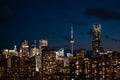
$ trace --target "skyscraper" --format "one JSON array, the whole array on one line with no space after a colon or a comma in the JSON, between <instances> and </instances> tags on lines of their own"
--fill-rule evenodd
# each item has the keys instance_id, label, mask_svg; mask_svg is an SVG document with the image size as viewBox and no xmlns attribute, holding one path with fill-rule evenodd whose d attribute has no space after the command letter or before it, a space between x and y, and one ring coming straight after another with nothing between
<instances>
[{"instance_id":1,"label":"skyscraper","mask_svg":"<svg viewBox=\"0 0 120 80\"><path fill-rule=\"evenodd\" d=\"M101 31L101 25L99 24L94 24L93 27L93 39L92 44L93 52L93 56L96 57L99 53L101 47L100 43L101 43L100 37Z\"/></svg>"},{"instance_id":2,"label":"skyscraper","mask_svg":"<svg viewBox=\"0 0 120 80\"><path fill-rule=\"evenodd\" d=\"M29 41L26 40L22 41L21 47L23 56L29 56L29 47L28 42Z\"/></svg>"},{"instance_id":3,"label":"skyscraper","mask_svg":"<svg viewBox=\"0 0 120 80\"><path fill-rule=\"evenodd\" d=\"M40 44L39 48L40 46L43 47L48 46L48 41L46 40L41 39L39 42L40 43L39 46Z\"/></svg>"}]
</instances>

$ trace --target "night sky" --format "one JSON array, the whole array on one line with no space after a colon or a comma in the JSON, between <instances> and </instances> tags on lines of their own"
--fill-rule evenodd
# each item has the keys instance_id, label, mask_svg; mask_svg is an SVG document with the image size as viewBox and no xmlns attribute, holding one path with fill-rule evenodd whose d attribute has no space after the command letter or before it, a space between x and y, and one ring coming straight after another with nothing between
<instances>
[{"instance_id":1,"label":"night sky","mask_svg":"<svg viewBox=\"0 0 120 80\"><path fill-rule=\"evenodd\" d=\"M102 47L105 49L120 49L120 0L0 0L0 49L7 48L13 48L14 44L20 46L21 41L24 40L28 40L30 45L34 44L34 40L36 40L38 45L38 43L39 39L47 39L49 43L49 47L50 46L54 48L60 48L62 47L68 49L70 48L69 37L70 39L70 28L72 23L74 30L75 49L85 48L87 49L91 49L92 44L92 38L91 31L93 26L91 25L96 24L101 24L102 28L101 36L102 42Z\"/></svg>"}]
</instances>

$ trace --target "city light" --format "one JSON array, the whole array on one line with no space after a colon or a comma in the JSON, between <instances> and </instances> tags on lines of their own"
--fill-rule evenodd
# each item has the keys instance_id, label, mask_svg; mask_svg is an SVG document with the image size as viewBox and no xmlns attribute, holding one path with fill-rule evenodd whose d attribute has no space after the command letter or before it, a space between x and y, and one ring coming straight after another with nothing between
<instances>
[{"instance_id":1,"label":"city light","mask_svg":"<svg viewBox=\"0 0 120 80\"><path fill-rule=\"evenodd\" d=\"M44 39L39 40L39 47L36 46L36 40L34 46L34 47L29 46L28 41L26 40L23 41L22 40L20 49L18 50L15 45L13 49L4 49L2 53L0 55L0 80L120 80L120 75L119 77L120 71L120 53L116 51L112 50L104 50L102 47L101 42L101 25L99 24L94 24L93 27L93 40L91 40L92 44L92 55L88 56L87 51L86 49L81 49L75 52L74 53L74 49L73 42L74 44L73 33L73 27L71 27L71 36L70 43L71 45L70 52L65 53L65 49L63 48L58 49L60 50L56 50L48 46L48 40L44 40Z\"/></svg>"}]
</instances>

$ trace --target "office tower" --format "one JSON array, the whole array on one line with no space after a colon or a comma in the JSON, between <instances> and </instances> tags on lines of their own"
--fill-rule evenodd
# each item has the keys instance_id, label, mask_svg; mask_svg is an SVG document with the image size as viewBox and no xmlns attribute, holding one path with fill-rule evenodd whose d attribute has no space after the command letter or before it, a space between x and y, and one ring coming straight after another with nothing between
<instances>
[{"instance_id":1,"label":"office tower","mask_svg":"<svg viewBox=\"0 0 120 80\"><path fill-rule=\"evenodd\" d=\"M22 41L21 48L23 56L29 56L29 47L28 42L29 41L26 40Z\"/></svg>"},{"instance_id":2,"label":"office tower","mask_svg":"<svg viewBox=\"0 0 120 80\"><path fill-rule=\"evenodd\" d=\"M3 55L4 54L6 59L10 57L9 50L8 49L4 49L3 51Z\"/></svg>"},{"instance_id":3,"label":"office tower","mask_svg":"<svg viewBox=\"0 0 120 80\"><path fill-rule=\"evenodd\" d=\"M39 47L41 46L42 47L48 46L48 41L47 40L43 40L43 39L38 42L40 42Z\"/></svg>"},{"instance_id":4,"label":"office tower","mask_svg":"<svg viewBox=\"0 0 120 80\"><path fill-rule=\"evenodd\" d=\"M39 50L36 46L36 40L35 40L33 45L31 46L30 51L30 55L31 57L39 54Z\"/></svg>"},{"instance_id":5,"label":"office tower","mask_svg":"<svg viewBox=\"0 0 120 80\"><path fill-rule=\"evenodd\" d=\"M96 57L99 53L101 47L100 43L101 43L100 39L101 29L101 25L99 24L94 24L93 27L93 39L92 44L93 52L93 56Z\"/></svg>"},{"instance_id":6,"label":"office tower","mask_svg":"<svg viewBox=\"0 0 120 80\"><path fill-rule=\"evenodd\" d=\"M40 55L36 55L35 59L36 63L36 71L39 71L41 67L41 55L39 54Z\"/></svg>"}]
</instances>

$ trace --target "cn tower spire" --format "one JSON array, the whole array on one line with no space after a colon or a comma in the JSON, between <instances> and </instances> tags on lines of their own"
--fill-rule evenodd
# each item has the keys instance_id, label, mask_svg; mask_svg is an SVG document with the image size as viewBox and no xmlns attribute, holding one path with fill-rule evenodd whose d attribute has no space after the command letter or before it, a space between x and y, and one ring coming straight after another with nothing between
<instances>
[{"instance_id":1,"label":"cn tower spire","mask_svg":"<svg viewBox=\"0 0 120 80\"><path fill-rule=\"evenodd\" d=\"M73 39L73 26L71 24L71 39Z\"/></svg>"},{"instance_id":2,"label":"cn tower spire","mask_svg":"<svg viewBox=\"0 0 120 80\"><path fill-rule=\"evenodd\" d=\"M71 45L71 54L74 55L74 44L73 31L73 26L71 24L71 37L70 41Z\"/></svg>"}]
</instances>

